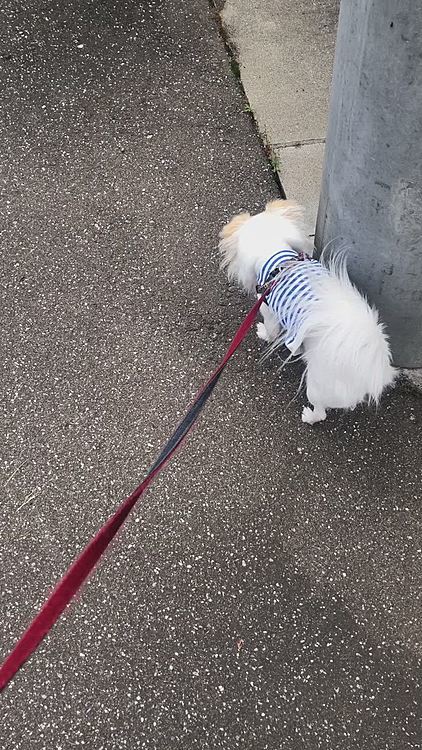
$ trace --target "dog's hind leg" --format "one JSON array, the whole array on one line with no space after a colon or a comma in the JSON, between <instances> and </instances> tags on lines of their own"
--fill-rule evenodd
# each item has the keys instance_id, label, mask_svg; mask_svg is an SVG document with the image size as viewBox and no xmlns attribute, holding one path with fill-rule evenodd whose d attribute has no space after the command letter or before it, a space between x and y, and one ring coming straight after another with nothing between
<instances>
[{"instance_id":1,"label":"dog's hind leg","mask_svg":"<svg viewBox=\"0 0 422 750\"><path fill-rule=\"evenodd\" d=\"M307 383L307 398L309 402L314 408L307 407L303 407L302 416L302 422L309 424L314 424L326 419L326 410L323 404L323 398L321 398L321 392L312 376L308 372Z\"/></svg>"},{"instance_id":2,"label":"dog's hind leg","mask_svg":"<svg viewBox=\"0 0 422 750\"><path fill-rule=\"evenodd\" d=\"M326 419L326 411L324 407L318 405L314 405L313 409L309 407L303 407L302 416L302 422L309 424L314 424L318 422L322 421Z\"/></svg>"}]
</instances>

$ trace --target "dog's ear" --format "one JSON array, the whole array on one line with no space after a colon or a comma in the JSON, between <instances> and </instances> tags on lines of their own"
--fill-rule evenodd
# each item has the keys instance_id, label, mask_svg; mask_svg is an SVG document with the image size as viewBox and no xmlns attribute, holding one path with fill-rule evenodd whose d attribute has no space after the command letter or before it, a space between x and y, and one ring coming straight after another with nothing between
<instances>
[{"instance_id":1,"label":"dog's ear","mask_svg":"<svg viewBox=\"0 0 422 750\"><path fill-rule=\"evenodd\" d=\"M232 237L246 221L250 218L250 213L245 212L235 216L228 224L224 226L220 233L220 239L228 239Z\"/></svg>"},{"instance_id":2,"label":"dog's ear","mask_svg":"<svg viewBox=\"0 0 422 750\"><path fill-rule=\"evenodd\" d=\"M299 221L303 218L304 210L295 200L283 200L279 199L267 203L265 210L272 213L282 216L292 221Z\"/></svg>"}]
</instances>

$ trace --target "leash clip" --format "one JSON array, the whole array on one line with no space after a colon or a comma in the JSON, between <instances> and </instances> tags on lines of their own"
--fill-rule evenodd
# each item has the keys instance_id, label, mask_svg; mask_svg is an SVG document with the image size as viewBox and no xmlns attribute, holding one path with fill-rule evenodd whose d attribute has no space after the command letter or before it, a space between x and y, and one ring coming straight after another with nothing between
<instances>
[{"instance_id":1,"label":"leash clip","mask_svg":"<svg viewBox=\"0 0 422 750\"><path fill-rule=\"evenodd\" d=\"M300 261L311 260L311 256L309 256L306 252L302 251L301 251L297 253L298 257L298 261Z\"/></svg>"},{"instance_id":2,"label":"leash clip","mask_svg":"<svg viewBox=\"0 0 422 750\"><path fill-rule=\"evenodd\" d=\"M302 251L297 251L297 260L288 261L284 264L272 270L265 283L260 285L258 283L255 288L258 296L262 295L266 293L269 288L272 284L274 280L282 271L287 269L291 266L295 266L297 262L303 262L307 260L311 260L311 256L309 256L306 252ZM268 305L266 298L263 302Z\"/></svg>"},{"instance_id":3,"label":"leash clip","mask_svg":"<svg viewBox=\"0 0 422 750\"><path fill-rule=\"evenodd\" d=\"M260 285L256 284L256 292L258 295L262 295L266 293L266 292L272 284L275 278L280 274L283 269L282 267L277 267L271 272L267 279L265 283ZM265 299L264 302L267 304Z\"/></svg>"}]
</instances>

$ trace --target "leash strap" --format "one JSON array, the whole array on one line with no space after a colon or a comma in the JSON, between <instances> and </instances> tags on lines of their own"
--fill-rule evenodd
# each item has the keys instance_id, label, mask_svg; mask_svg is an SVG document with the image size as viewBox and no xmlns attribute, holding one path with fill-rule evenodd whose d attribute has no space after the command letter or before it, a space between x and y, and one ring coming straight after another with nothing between
<instances>
[{"instance_id":1,"label":"leash strap","mask_svg":"<svg viewBox=\"0 0 422 750\"><path fill-rule=\"evenodd\" d=\"M205 385L201 388L187 412L141 483L130 496L126 498L114 513L91 540L65 573L40 610L0 667L0 692L4 689L20 668L38 647L87 578L134 507L137 501L158 474L176 453L193 427L217 383L225 367L248 333L253 325L261 305L273 287L269 286L255 303L238 329L225 355Z\"/></svg>"}]
</instances>

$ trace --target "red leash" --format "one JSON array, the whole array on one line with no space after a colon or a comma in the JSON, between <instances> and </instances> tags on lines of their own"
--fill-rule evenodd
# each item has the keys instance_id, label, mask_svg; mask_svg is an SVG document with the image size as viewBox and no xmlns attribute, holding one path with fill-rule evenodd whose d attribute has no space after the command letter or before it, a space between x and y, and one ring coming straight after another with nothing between
<instances>
[{"instance_id":1,"label":"red leash","mask_svg":"<svg viewBox=\"0 0 422 750\"><path fill-rule=\"evenodd\" d=\"M100 529L68 569L29 626L0 667L0 692L4 689L20 668L35 650L56 622L68 604L78 591L93 569L122 525L140 497L163 467L169 462L191 430L220 377L223 370L250 330L255 320L260 307L273 285L270 285L262 294L239 327L225 355L210 378L197 395L192 405L142 482Z\"/></svg>"}]
</instances>

